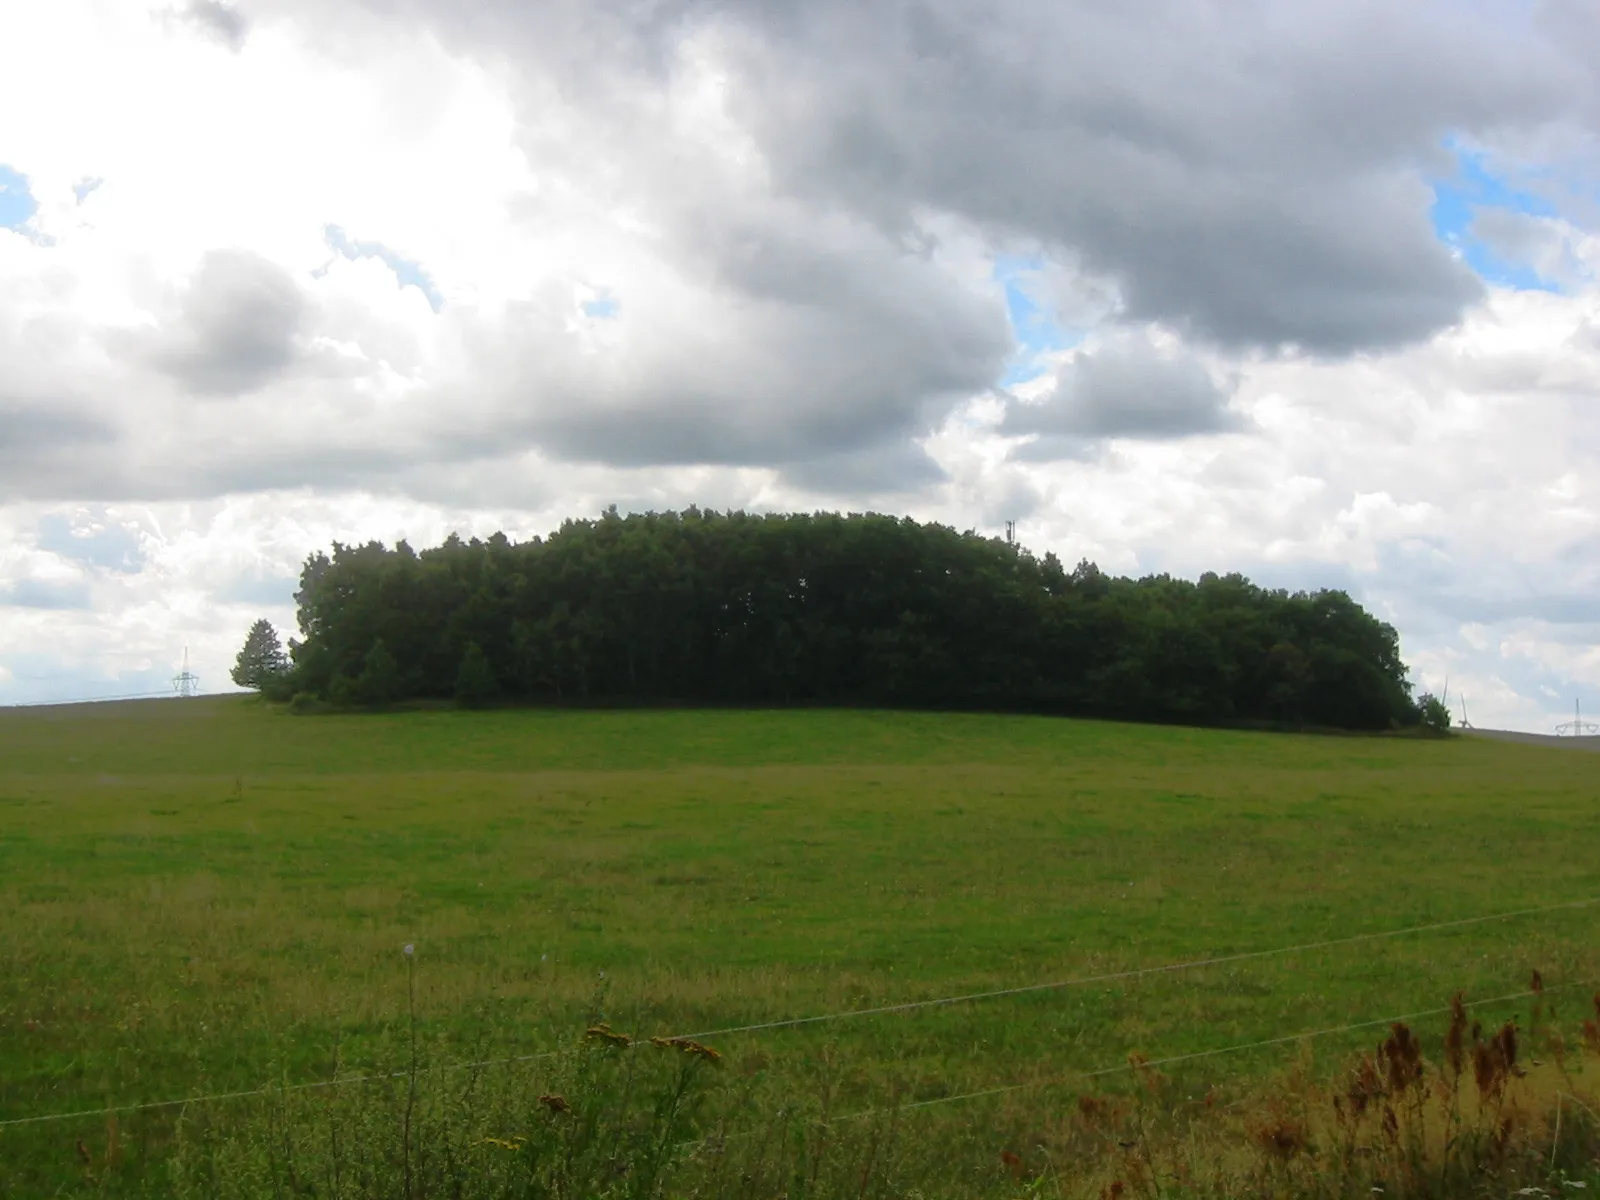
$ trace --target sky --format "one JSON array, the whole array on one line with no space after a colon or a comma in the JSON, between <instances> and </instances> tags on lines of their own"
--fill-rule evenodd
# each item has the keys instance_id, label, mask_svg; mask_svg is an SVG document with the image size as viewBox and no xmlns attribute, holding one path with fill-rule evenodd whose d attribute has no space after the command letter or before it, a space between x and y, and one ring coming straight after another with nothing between
<instances>
[{"instance_id":1,"label":"sky","mask_svg":"<svg viewBox=\"0 0 1600 1200\"><path fill-rule=\"evenodd\" d=\"M1274 588L1342 587L1397 630L1414 680L1480 725L1548 732L1581 699L1600 715L1600 9L1587 0L1082 0L541 0L53 0L0 12L0 704L167 690L186 652L204 690L226 690L233 655L258 616L290 634L299 564L333 542L540 534L604 508L889 511L998 535L1010 519L1029 548L1126 574L1239 572Z\"/></svg>"}]
</instances>

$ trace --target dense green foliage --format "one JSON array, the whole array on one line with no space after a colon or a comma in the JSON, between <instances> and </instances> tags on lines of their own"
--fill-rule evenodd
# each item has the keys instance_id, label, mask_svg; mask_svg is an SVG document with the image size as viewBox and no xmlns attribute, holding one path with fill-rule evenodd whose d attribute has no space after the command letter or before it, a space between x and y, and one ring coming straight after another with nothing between
<instances>
[{"instance_id":1,"label":"dense green foliage","mask_svg":"<svg viewBox=\"0 0 1600 1200\"><path fill-rule=\"evenodd\" d=\"M550 537L515 545L501 535L416 553L407 545L342 546L307 560L297 598L303 640L293 645L295 688L341 703L452 697L472 706L493 700L847 704L1022 709L1180 721L1257 720L1376 730L1417 720L1394 632L1338 590L1295 594L1258 588L1239 576L1112 578L1085 562L1073 570L997 539L883 516L717 514L692 510L568 523Z\"/></svg>"},{"instance_id":2,"label":"dense green foliage","mask_svg":"<svg viewBox=\"0 0 1600 1200\"><path fill-rule=\"evenodd\" d=\"M230 673L233 681L238 686L258 690L267 689L286 675L290 665L276 630L268 621L262 619L254 623Z\"/></svg>"}]
</instances>

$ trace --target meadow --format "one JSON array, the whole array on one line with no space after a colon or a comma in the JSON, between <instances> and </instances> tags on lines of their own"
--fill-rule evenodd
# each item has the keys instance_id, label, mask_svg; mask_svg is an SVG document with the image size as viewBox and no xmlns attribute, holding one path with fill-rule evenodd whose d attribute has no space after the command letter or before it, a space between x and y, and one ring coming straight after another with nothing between
<instances>
[{"instance_id":1,"label":"meadow","mask_svg":"<svg viewBox=\"0 0 1600 1200\"><path fill-rule=\"evenodd\" d=\"M112 1114L94 1110L393 1070L534 1056L569 1046L596 1022L639 1035L705 1034L738 1098L686 1122L682 1134L753 1133L779 1111L816 1121L872 1111L894 1114L899 1194L1015 1194L1036 1132L1089 1088L1074 1074L1267 1041L1271 1044L1164 1065L1172 1105L1247 1092L1261 1081L1332 1068L1385 1032L1379 1023L1298 1045L1286 1036L1439 1009L1459 989L1469 1002L1524 993L1536 968L1549 992L1540 1005L1580 1016L1599 977L1600 840L1600 761L1588 754L1474 739L1297 736L1007 716L835 710L452 711L296 716L243 697L14 710L0 714L0 1195L177 1194L170 1169L191 1120L213 1137L284 1125L290 1093ZM1524 915L957 1004L714 1036L707 1031L1291 947L1532 909ZM473 1069L459 1077L538 1093L566 1067L538 1059ZM1531 1015L1522 996L1472 1010L1486 1027Z\"/></svg>"}]
</instances>

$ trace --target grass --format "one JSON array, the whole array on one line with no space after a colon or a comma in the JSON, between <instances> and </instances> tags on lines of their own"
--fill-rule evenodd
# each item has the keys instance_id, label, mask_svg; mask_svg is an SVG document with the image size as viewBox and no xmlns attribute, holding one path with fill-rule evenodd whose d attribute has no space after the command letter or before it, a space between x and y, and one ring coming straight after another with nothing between
<instances>
[{"instance_id":1,"label":"grass","mask_svg":"<svg viewBox=\"0 0 1600 1200\"><path fill-rule=\"evenodd\" d=\"M293 717L244 698L20 710L0 714L0 1120L320 1079L402 1061L413 1024L402 943L414 943L415 1027L429 1063L530 1054L565 1044L594 1019L646 1035L704 1030L1290 945L1600 896L1600 772L1589 755L1488 741L1302 737L1003 716L842 711L452 712ZM1597 906L1126 981L717 1040L753 1114L795 1097L827 1097L835 1113L920 1101L1117 1064L1135 1049L1155 1059L1439 1006L1459 988L1472 999L1519 991L1537 967L1553 990L1600 977ZM119 1118L115 1172L83 1170L78 1140L105 1159L105 1117L0 1128L0 1195L158 1189L182 1132L174 1109ZM1294 1052L1271 1047L1172 1068L1183 1096L1269 1078ZM905 1113L906 1122L1004 1125L1072 1093L1045 1089L1021 1108L983 1100ZM1370 1031L1317 1043L1325 1064L1373 1040ZM223 1128L265 1118L237 1100L213 1107ZM1487 1026L1527 1011L1513 1003L1483 1014ZM999 1145L985 1143L971 1163L992 1169Z\"/></svg>"}]
</instances>

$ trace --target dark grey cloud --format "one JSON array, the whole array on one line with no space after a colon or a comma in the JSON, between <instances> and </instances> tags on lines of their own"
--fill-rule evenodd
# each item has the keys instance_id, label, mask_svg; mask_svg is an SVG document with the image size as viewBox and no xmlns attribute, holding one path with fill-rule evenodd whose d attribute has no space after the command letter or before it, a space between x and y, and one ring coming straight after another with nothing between
<instances>
[{"instance_id":1,"label":"dark grey cloud","mask_svg":"<svg viewBox=\"0 0 1600 1200\"><path fill-rule=\"evenodd\" d=\"M1052 6L1033 0L814 0L573 0L241 1L239 8L198 0L184 11L232 36L285 10L308 27L306 41L354 63L391 54L395 22L421 24L450 50L504 63L523 116L518 135L541 182L514 202L539 236L575 219L553 196L578 197L604 227L620 212L649 232L604 245L593 261L646 256L653 297L587 278L631 342L577 348L573 279L498 316L465 304L442 311L440 341L470 343L422 392L374 411L371 389L331 385L387 357L318 356L313 333L373 350L385 331L335 327L283 269L247 251L213 250L136 357L197 395L247 397L237 406L188 405L158 387L142 410L173 424L137 433L138 461L80 455L73 495L170 496L300 485L424 488L426 471L456 478L536 449L547 458L612 465L762 465L805 487L925 486L939 477L914 443L1003 373L1014 349L985 255L1018 250L1075 277L1131 330L1153 322L1197 345L1344 354L1406 343L1450 323L1481 288L1431 231L1427 174L1449 169L1447 135L1513 136L1579 114L1592 73L1567 44L1521 21L1511 1L1478 5L1180 0ZM1235 428L1223 386L1186 355L1103 348L1077 359L1043 408L1012 406L1003 431L1034 436L1019 458L1088 456L1105 437L1176 437ZM318 428L261 432L280 393L249 396L289 378ZM713 90L725 85L729 140L678 102ZM404 282L415 264L329 228L331 245L388 262ZM682 314L648 306L682 282ZM216 412L249 415L234 430L207 423Z\"/></svg>"},{"instance_id":2,"label":"dark grey cloud","mask_svg":"<svg viewBox=\"0 0 1600 1200\"><path fill-rule=\"evenodd\" d=\"M829 212L845 207L898 236L926 209L960 214L1000 236L1021 237L1063 253L1116 284L1125 314L1233 348L1298 349L1336 355L1408 344L1453 323L1482 292L1476 276L1439 243L1430 224L1427 173L1447 170L1444 139L1540 128L1582 113L1595 88L1581 49L1548 36L1515 5L1412 4L1188 0L1050 5L1031 0L894 0L876 5L847 0L667 0L644 7L618 0L557 0L536 6L501 0L463 6L425 0L368 0L376 11L415 15L467 50L510 56L619 128L649 125L650 94L670 85L684 40L710 30L726 49L719 62L733 72L731 110L756 140L780 192ZM530 146L538 139L541 91L528 90Z\"/></svg>"},{"instance_id":3,"label":"dark grey cloud","mask_svg":"<svg viewBox=\"0 0 1600 1200\"><path fill-rule=\"evenodd\" d=\"M52 610L83 610L91 607L88 585L78 582L54 582L30 579L24 579L0 585L0 605L16 607Z\"/></svg>"},{"instance_id":4,"label":"dark grey cloud","mask_svg":"<svg viewBox=\"0 0 1600 1200\"><path fill-rule=\"evenodd\" d=\"M1091 462L1103 451L1102 444L1097 440L1074 435L1042 434L1014 447L1008 457L1019 462L1056 463L1070 461Z\"/></svg>"},{"instance_id":5,"label":"dark grey cloud","mask_svg":"<svg viewBox=\"0 0 1600 1200\"><path fill-rule=\"evenodd\" d=\"M82 474L79 466L96 459L114 444L119 434L112 424L66 402L48 402L31 398L9 397L0 391L0 500L49 494L53 490L75 491Z\"/></svg>"},{"instance_id":6,"label":"dark grey cloud","mask_svg":"<svg viewBox=\"0 0 1600 1200\"><path fill-rule=\"evenodd\" d=\"M758 204L734 205L714 218L691 210L668 218L685 239L677 264L692 282L687 316L665 313L631 328L613 363L599 369L568 333L570 301L556 294L520 305L496 336L512 356L489 372L510 381L498 405L479 412L480 432L473 435L470 403L456 407L451 434L484 453L514 429L555 457L625 466L709 464L777 466L814 480L830 475L889 478L898 486L936 477L909 440L932 431L954 405L987 387L1013 350L1003 306L924 255L907 252L854 219L785 222L786 213ZM631 309L625 293L618 298L626 320Z\"/></svg>"},{"instance_id":7,"label":"dark grey cloud","mask_svg":"<svg viewBox=\"0 0 1600 1200\"><path fill-rule=\"evenodd\" d=\"M1548 84L1530 83L1494 65L1528 56L1491 38L1478 22L1366 6L1212 5L1183 0L1141 5L1049 6L1016 1L991 4L802 5L751 61L740 94L788 186L819 198L840 198L893 220L920 203L936 205L1076 253L1087 268L1117 282L1128 318L1160 321L1222 345L1339 353L1404 344L1452 323L1481 290L1474 276L1437 243L1428 219L1429 192L1416 173L1451 129L1553 109L1560 103Z\"/></svg>"},{"instance_id":8,"label":"dark grey cloud","mask_svg":"<svg viewBox=\"0 0 1600 1200\"><path fill-rule=\"evenodd\" d=\"M1553 239L1547 223L1530 215L1492 207L1481 212L1473 220L1471 230L1474 237L1485 244L1499 256L1513 262L1532 262L1548 249Z\"/></svg>"},{"instance_id":9,"label":"dark grey cloud","mask_svg":"<svg viewBox=\"0 0 1600 1200\"><path fill-rule=\"evenodd\" d=\"M191 25L235 51L242 49L248 37L250 24L246 16L232 6L215 0L190 0L183 12L183 16Z\"/></svg>"},{"instance_id":10,"label":"dark grey cloud","mask_svg":"<svg viewBox=\"0 0 1600 1200\"><path fill-rule=\"evenodd\" d=\"M120 573L136 573L141 570L144 562L142 543L137 531L121 525L109 524L87 531L76 529L71 519L57 513L39 518L36 539L38 547L70 560L86 563Z\"/></svg>"},{"instance_id":11,"label":"dark grey cloud","mask_svg":"<svg viewBox=\"0 0 1600 1200\"><path fill-rule=\"evenodd\" d=\"M985 495L982 516L984 524L990 528L1003 528L1007 521L1023 521L1032 516L1040 508L1044 498L1036 487L1023 477L1014 475L1007 479L999 486Z\"/></svg>"},{"instance_id":12,"label":"dark grey cloud","mask_svg":"<svg viewBox=\"0 0 1600 1200\"><path fill-rule=\"evenodd\" d=\"M177 327L167 332L152 357L156 365L195 393L223 395L249 393L283 376L299 355L298 338L306 313L305 297L285 269L248 250L220 249L207 252L181 299Z\"/></svg>"},{"instance_id":13,"label":"dark grey cloud","mask_svg":"<svg viewBox=\"0 0 1600 1200\"><path fill-rule=\"evenodd\" d=\"M114 435L110 425L88 414L41 401L10 397L0 394L0 463L9 466L47 448L110 440Z\"/></svg>"},{"instance_id":14,"label":"dark grey cloud","mask_svg":"<svg viewBox=\"0 0 1600 1200\"><path fill-rule=\"evenodd\" d=\"M1058 370L1053 390L1042 403L1011 403L999 431L1005 435L1042 435L1050 451L1069 450L1080 440L1119 438L1162 440L1244 429L1244 422L1228 408L1229 397L1203 363L1185 351L1161 347L1145 335L1123 335L1095 349L1075 352Z\"/></svg>"},{"instance_id":15,"label":"dark grey cloud","mask_svg":"<svg viewBox=\"0 0 1600 1200\"><path fill-rule=\"evenodd\" d=\"M921 447L901 441L857 447L788 465L782 472L783 482L817 494L881 496L916 492L946 480L946 472Z\"/></svg>"}]
</instances>

